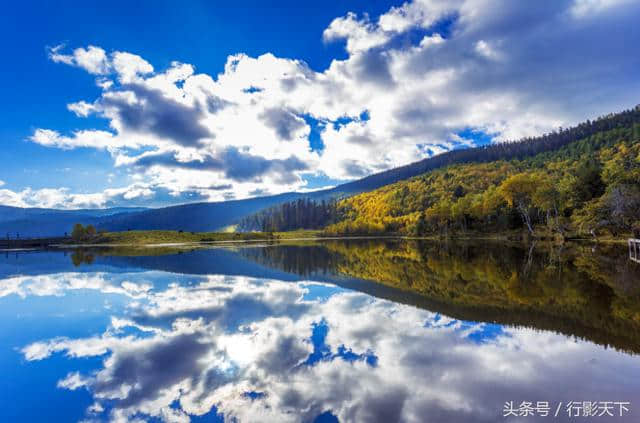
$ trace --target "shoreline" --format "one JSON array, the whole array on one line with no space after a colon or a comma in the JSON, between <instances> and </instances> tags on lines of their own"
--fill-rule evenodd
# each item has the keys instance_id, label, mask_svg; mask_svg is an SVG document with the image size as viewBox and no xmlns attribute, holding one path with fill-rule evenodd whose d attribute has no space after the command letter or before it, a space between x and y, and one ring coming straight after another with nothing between
<instances>
[{"instance_id":1,"label":"shoreline","mask_svg":"<svg viewBox=\"0 0 640 423\"><path fill-rule=\"evenodd\" d=\"M249 239L233 240L203 241L170 242L160 243L86 243L64 244L53 244L48 247L62 248L109 247L146 247L151 248L176 247L205 245L221 245L271 243L278 243L296 241L316 241L339 240L387 239L402 239L405 237L388 235L386 236L350 236L312 237L290 238Z\"/></svg>"},{"instance_id":2,"label":"shoreline","mask_svg":"<svg viewBox=\"0 0 640 423\"><path fill-rule=\"evenodd\" d=\"M547 244L582 244L586 243L597 244L627 244L628 239L596 238L571 238L560 241L548 238L513 239L505 236L461 236L449 237L427 236L421 237L401 235L356 235L338 236L323 236L280 238L260 238L229 240L197 241L157 242L104 242L82 243L64 243L52 244L47 247L59 249L96 248L142 247L143 248L172 248L207 246L223 246L249 244L254 245L262 243L271 244L294 242L315 242L349 240L398 240L450 242L463 241L485 241L511 243L528 245L536 243Z\"/></svg>"}]
</instances>

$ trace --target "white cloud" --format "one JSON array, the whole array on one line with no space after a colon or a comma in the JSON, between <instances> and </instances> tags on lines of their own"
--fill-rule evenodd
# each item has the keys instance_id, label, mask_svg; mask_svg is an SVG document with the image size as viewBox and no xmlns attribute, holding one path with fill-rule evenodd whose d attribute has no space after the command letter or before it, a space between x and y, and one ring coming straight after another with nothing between
<instances>
[{"instance_id":1,"label":"white cloud","mask_svg":"<svg viewBox=\"0 0 640 423\"><path fill-rule=\"evenodd\" d=\"M582 18L595 15L608 9L632 3L635 0L575 0L574 4L571 11L575 17Z\"/></svg>"},{"instance_id":2,"label":"white cloud","mask_svg":"<svg viewBox=\"0 0 640 423\"><path fill-rule=\"evenodd\" d=\"M7 189L0 189L0 204L3 205L17 207L28 207L27 203L24 200L22 195L11 190Z\"/></svg>"},{"instance_id":3,"label":"white cloud","mask_svg":"<svg viewBox=\"0 0 640 423\"><path fill-rule=\"evenodd\" d=\"M333 20L322 35L326 42L345 40L348 58L333 61L326 71L313 71L303 61L278 58L269 53L255 58L240 54L229 56L223 72L216 76L197 73L193 65L175 62L166 70L157 70L140 56L125 52L108 53L98 47L77 48L67 55L61 46L49 50L52 61L74 65L96 75L102 93L97 99L80 101L68 105L68 109L80 117L95 115L108 119L110 130L83 130L64 135L54 129L37 128L29 139L42 145L61 148L90 147L109 151L116 166L127 168L149 186L163 188L176 195L197 191L199 198L214 200L249 197L257 192L275 193L305 188L305 174L326 175L332 178L350 179L418 160L431 153L446 151L461 141L456 133L469 128L493 134L497 140L514 140L636 105L640 82L637 77L637 57L628 53L628 46L640 42L637 31L632 30L640 14L638 3L621 0L562 0L548 4L525 2L474 0L415 0L394 8L376 18L349 13ZM308 117L319 121L324 150L310 151ZM351 123L333 125L338 118L352 118ZM357 119L366 111L369 120ZM230 189L209 189L232 185Z\"/></svg>"},{"instance_id":4,"label":"white cloud","mask_svg":"<svg viewBox=\"0 0 640 423\"><path fill-rule=\"evenodd\" d=\"M374 24L369 21L368 15L359 21L354 13L348 13L346 16L334 19L329 26L323 33L323 37L325 41L331 42L336 40L345 39L347 44L346 48L348 52L352 54L367 50L385 43L389 40L391 34L379 28Z\"/></svg>"},{"instance_id":5,"label":"white cloud","mask_svg":"<svg viewBox=\"0 0 640 423\"><path fill-rule=\"evenodd\" d=\"M74 113L79 117L86 117L95 111L93 105L88 103L84 101L78 101L80 102L72 103L67 105L68 110Z\"/></svg>"},{"instance_id":6,"label":"white cloud","mask_svg":"<svg viewBox=\"0 0 640 423\"><path fill-rule=\"evenodd\" d=\"M86 49L81 47L73 50L72 54L69 55L60 53L63 49L65 45L59 45L49 49L49 56L54 62L77 66L85 70L91 74L98 75L107 74L110 70L110 65L105 51L101 48L93 46L88 46Z\"/></svg>"},{"instance_id":7,"label":"white cloud","mask_svg":"<svg viewBox=\"0 0 640 423\"><path fill-rule=\"evenodd\" d=\"M86 386L87 382L87 379L83 377L77 372L73 372L68 374L66 378L58 382L57 387L70 390L75 390L82 387Z\"/></svg>"},{"instance_id":8,"label":"white cloud","mask_svg":"<svg viewBox=\"0 0 640 423\"><path fill-rule=\"evenodd\" d=\"M154 70L153 66L145 60L140 57L140 56L125 52L115 52L113 55L113 66L122 83L130 83L136 81L140 76L152 73Z\"/></svg>"},{"instance_id":9,"label":"white cloud","mask_svg":"<svg viewBox=\"0 0 640 423\"><path fill-rule=\"evenodd\" d=\"M479 40L475 45L476 52L481 55L489 59L495 60L499 60L501 56L499 52L492 46L484 40Z\"/></svg>"},{"instance_id":10,"label":"white cloud","mask_svg":"<svg viewBox=\"0 0 640 423\"><path fill-rule=\"evenodd\" d=\"M108 188L100 192L92 193L73 193L67 187L34 189L28 187L20 191L15 191L7 189L0 189L0 204L17 207L38 207L62 209L96 208L111 207L119 205L128 205L143 204L151 200L158 190L162 190L163 188L140 182L135 182L128 186L120 188Z\"/></svg>"},{"instance_id":11,"label":"white cloud","mask_svg":"<svg viewBox=\"0 0 640 423\"><path fill-rule=\"evenodd\" d=\"M115 149L121 147L131 147L135 148L137 144L128 140L116 137L111 132L98 130L88 130L76 131L70 136L63 136L57 131L45 129L37 129L29 139L31 141L38 144L51 147L56 147L64 149L70 149L80 147L89 147L99 149ZM80 110L88 111L88 109L84 109L80 106L70 106L79 113Z\"/></svg>"}]
</instances>

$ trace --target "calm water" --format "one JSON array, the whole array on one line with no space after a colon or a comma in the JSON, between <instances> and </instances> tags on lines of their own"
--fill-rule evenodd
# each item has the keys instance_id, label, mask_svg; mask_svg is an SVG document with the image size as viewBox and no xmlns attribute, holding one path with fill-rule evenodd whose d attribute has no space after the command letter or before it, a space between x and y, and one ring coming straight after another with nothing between
<instances>
[{"instance_id":1,"label":"calm water","mask_svg":"<svg viewBox=\"0 0 640 423\"><path fill-rule=\"evenodd\" d=\"M624 247L527 248L488 244L447 244L382 241L335 242L295 245L262 245L189 251L168 250L15 252L0 255L0 422L154 421L179 422L387 422L640 421L640 265L628 260ZM596 417L583 417L589 407Z\"/></svg>"}]
</instances>

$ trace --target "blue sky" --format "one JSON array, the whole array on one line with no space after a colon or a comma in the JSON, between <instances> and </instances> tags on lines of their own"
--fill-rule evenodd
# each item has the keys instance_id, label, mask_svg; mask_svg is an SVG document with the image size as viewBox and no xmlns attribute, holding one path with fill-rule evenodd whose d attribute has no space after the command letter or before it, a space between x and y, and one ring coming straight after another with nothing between
<instances>
[{"instance_id":1,"label":"blue sky","mask_svg":"<svg viewBox=\"0 0 640 423\"><path fill-rule=\"evenodd\" d=\"M237 1L222 5L206 1L190 1L186 6L178 7L171 1L115 1L103 4L87 4L71 1L56 3L45 1L6 4L0 18L0 35L5 53L13 59L0 68L0 86L4 95L0 107L4 122L0 129L0 138L6 147L0 150L0 160L5 164L0 171L0 180L5 182L4 188L19 189L29 186L35 188L66 186L78 191L92 192L109 187L108 174L116 173L115 181L125 182L121 172L114 172L109 154L88 149L70 150L51 149L24 141L36 126L52 126L65 132L82 127L107 127L99 118L88 122L80 120L66 110L65 104L84 98L99 95L100 91L93 83L93 77L73 69L55 64L47 58L46 47L63 43L73 46L98 45L109 50L122 49L142 54L160 68L166 67L175 60L196 64L199 71L214 75L222 71L228 55L240 52L253 56L271 52L281 57L301 58L315 69L325 69L333 58L347 56L339 44L325 44L321 42L322 32L331 20L352 10L366 12L381 13L388 9L390 2L370 1L356 1L300 6L300 2L290 1Z\"/></svg>"},{"instance_id":2,"label":"blue sky","mask_svg":"<svg viewBox=\"0 0 640 423\"><path fill-rule=\"evenodd\" d=\"M454 148L536 134L637 104L639 59L628 50L640 41L636 22L640 14L636 2L625 0L570 0L528 5L497 1L489 9L482 0L419 0L406 3L373 1L325 2L237 2L224 6L209 2L110 2L106 4L27 2L5 5L0 19L3 59L0 77L1 100L0 204L68 208L137 205L157 206L200 200L213 201L327 186L407 163Z\"/></svg>"}]
</instances>

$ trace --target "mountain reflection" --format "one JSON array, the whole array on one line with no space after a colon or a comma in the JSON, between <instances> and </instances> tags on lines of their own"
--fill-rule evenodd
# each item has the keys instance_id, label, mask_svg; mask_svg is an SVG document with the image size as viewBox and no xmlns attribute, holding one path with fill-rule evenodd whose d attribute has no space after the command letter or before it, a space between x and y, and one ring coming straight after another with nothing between
<instances>
[{"instance_id":1,"label":"mountain reflection","mask_svg":"<svg viewBox=\"0 0 640 423\"><path fill-rule=\"evenodd\" d=\"M242 248L232 253L245 260L299 276L295 281L234 274L177 274L153 269L180 266L170 257L108 257L92 252L92 265L80 264L52 274L9 274L0 283L0 299L65 298L75 292L93 292L122 299L122 306L104 308L110 322L102 330L87 336L66 336L64 326L49 337L20 346L21 357L31 366L63 354L69 367L60 370L59 389L89 392L93 402L85 411L85 421L202 421L296 422L334 416L342 422L480 422L517 421L502 417L504 401L631 401L631 412L612 421L636 422L640 376L638 356L565 335L574 335L635 352L639 313L635 287L620 272L632 273L634 269L621 269L614 252L566 251L523 251L514 247L496 251L484 246L362 242ZM227 250L184 253L180 257L210 257L208 266L216 266L216 253L227 254ZM92 357L101 359L97 368L86 370L77 361ZM560 414L555 421L573 421L567 414Z\"/></svg>"}]
</instances>

